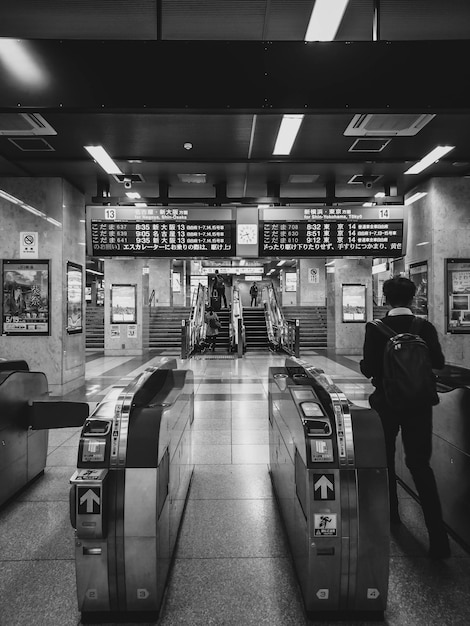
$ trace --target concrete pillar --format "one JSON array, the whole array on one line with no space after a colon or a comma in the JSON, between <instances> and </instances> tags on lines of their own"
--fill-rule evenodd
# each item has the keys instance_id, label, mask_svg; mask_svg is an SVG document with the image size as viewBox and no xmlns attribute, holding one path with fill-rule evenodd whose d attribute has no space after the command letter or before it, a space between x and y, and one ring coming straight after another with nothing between
<instances>
[{"instance_id":1,"label":"concrete pillar","mask_svg":"<svg viewBox=\"0 0 470 626\"><path fill-rule=\"evenodd\" d=\"M172 259L166 258L147 258L147 264L149 268L149 291L151 295L154 290L155 296L154 305L160 307L166 307L171 306L171 288L172 266Z\"/></svg>"},{"instance_id":2,"label":"concrete pillar","mask_svg":"<svg viewBox=\"0 0 470 626\"><path fill-rule=\"evenodd\" d=\"M104 347L105 356L118 355L141 355L149 350L149 276L147 259L106 259L104 263L105 282L104 327L105 336Z\"/></svg>"},{"instance_id":3,"label":"concrete pillar","mask_svg":"<svg viewBox=\"0 0 470 626\"><path fill-rule=\"evenodd\" d=\"M470 259L470 217L468 209L470 202L470 178L458 178L435 178L420 186L416 191L427 191L426 196L409 206L408 229L408 240L406 256L406 270L412 263L427 262L428 278L428 318L436 327L447 363L468 368L470 361L470 334L455 334L447 332L446 314L447 302L447 289L445 271L445 260L450 258L455 259Z\"/></svg>"},{"instance_id":4,"label":"concrete pillar","mask_svg":"<svg viewBox=\"0 0 470 626\"><path fill-rule=\"evenodd\" d=\"M299 290L299 304L303 306L325 306L326 302L326 282L325 259L321 258L302 258L298 260Z\"/></svg>"},{"instance_id":5,"label":"concrete pillar","mask_svg":"<svg viewBox=\"0 0 470 626\"><path fill-rule=\"evenodd\" d=\"M85 303L84 299L85 275L85 205L83 195L61 178L25 178L0 178L0 189L42 214L38 215L0 196L0 247L2 260L24 261L23 278L27 292L27 266L29 261L34 269L34 260L47 260L49 264L49 295L42 294L43 304L48 297L49 335L36 335L32 332L20 335L5 335L2 319L2 334L0 338L0 356L7 359L25 359L32 370L46 373L51 394L58 396L69 392L83 385L85 372ZM67 333L67 261L80 266L82 270L82 332ZM35 240L37 253L33 254L25 246L20 233L32 233Z\"/></svg>"},{"instance_id":6,"label":"concrete pillar","mask_svg":"<svg viewBox=\"0 0 470 626\"><path fill-rule=\"evenodd\" d=\"M328 327L327 341L329 349L334 349L337 354L362 355L365 329L365 321L343 321L343 285L365 285L366 321L372 320L373 314L372 289L372 258L360 259L343 258L335 260L334 265L328 266L327 279L327 323Z\"/></svg>"}]
</instances>

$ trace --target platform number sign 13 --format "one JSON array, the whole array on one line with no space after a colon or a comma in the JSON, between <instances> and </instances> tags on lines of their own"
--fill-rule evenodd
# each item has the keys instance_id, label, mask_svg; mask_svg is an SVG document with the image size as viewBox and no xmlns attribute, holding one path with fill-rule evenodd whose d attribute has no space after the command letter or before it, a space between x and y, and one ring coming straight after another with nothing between
<instances>
[{"instance_id":1,"label":"platform number sign 13","mask_svg":"<svg viewBox=\"0 0 470 626\"><path fill-rule=\"evenodd\" d=\"M112 208L106 208L105 211L105 219L108 220L112 220L116 219L116 209Z\"/></svg>"},{"instance_id":2,"label":"platform number sign 13","mask_svg":"<svg viewBox=\"0 0 470 626\"><path fill-rule=\"evenodd\" d=\"M379 211L379 218L382 219L390 219L390 209L388 208L380 208Z\"/></svg>"}]
</instances>

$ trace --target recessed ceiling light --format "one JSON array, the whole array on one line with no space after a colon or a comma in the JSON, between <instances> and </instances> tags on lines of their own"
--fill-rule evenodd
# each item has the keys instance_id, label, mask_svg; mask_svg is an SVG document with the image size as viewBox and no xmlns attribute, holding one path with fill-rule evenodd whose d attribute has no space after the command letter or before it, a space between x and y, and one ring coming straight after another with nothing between
<instances>
[{"instance_id":1,"label":"recessed ceiling light","mask_svg":"<svg viewBox=\"0 0 470 626\"><path fill-rule=\"evenodd\" d=\"M183 145L183 147L187 150L191 150L193 148L193 144L190 142L185 142Z\"/></svg>"},{"instance_id":2,"label":"recessed ceiling light","mask_svg":"<svg viewBox=\"0 0 470 626\"><path fill-rule=\"evenodd\" d=\"M273 152L273 155L289 155L291 151L304 116L303 114L298 114L294 115L284 115L281 121L281 123Z\"/></svg>"},{"instance_id":3,"label":"recessed ceiling light","mask_svg":"<svg viewBox=\"0 0 470 626\"><path fill-rule=\"evenodd\" d=\"M414 165L406 171L405 170L404 174L417 174L421 172L428 167L436 162L446 154L455 148L455 146L437 146L434 149Z\"/></svg>"},{"instance_id":4,"label":"recessed ceiling light","mask_svg":"<svg viewBox=\"0 0 470 626\"><path fill-rule=\"evenodd\" d=\"M316 0L314 4L305 37L305 41L332 41L335 37L349 0Z\"/></svg>"},{"instance_id":5,"label":"recessed ceiling light","mask_svg":"<svg viewBox=\"0 0 470 626\"><path fill-rule=\"evenodd\" d=\"M101 146L84 146L84 147L99 165L109 174L124 174L108 154L105 149Z\"/></svg>"}]
</instances>

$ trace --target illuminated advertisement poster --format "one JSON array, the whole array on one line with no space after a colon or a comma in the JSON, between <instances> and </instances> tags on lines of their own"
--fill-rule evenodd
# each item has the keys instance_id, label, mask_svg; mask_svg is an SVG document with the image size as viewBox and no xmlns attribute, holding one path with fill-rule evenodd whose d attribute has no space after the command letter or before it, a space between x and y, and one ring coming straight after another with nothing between
<instances>
[{"instance_id":1,"label":"illuminated advertisement poster","mask_svg":"<svg viewBox=\"0 0 470 626\"><path fill-rule=\"evenodd\" d=\"M136 285L121 285L115 284L111 286L111 324L120 324L118 323L134 324L137 322L136 315Z\"/></svg>"},{"instance_id":2,"label":"illuminated advertisement poster","mask_svg":"<svg viewBox=\"0 0 470 626\"><path fill-rule=\"evenodd\" d=\"M3 260L3 333L10 335L50 335L49 284L49 261L31 261Z\"/></svg>"},{"instance_id":3,"label":"illuminated advertisement poster","mask_svg":"<svg viewBox=\"0 0 470 626\"><path fill-rule=\"evenodd\" d=\"M447 298L447 309L446 313L447 321L447 332L454 333L470 333L470 259L446 259L446 266Z\"/></svg>"},{"instance_id":4,"label":"illuminated advertisement poster","mask_svg":"<svg viewBox=\"0 0 470 626\"><path fill-rule=\"evenodd\" d=\"M415 315L424 319L427 319L428 315L428 273L427 262L423 262L410 265L409 272L409 277L416 287L416 291L411 308Z\"/></svg>"},{"instance_id":5,"label":"illuminated advertisement poster","mask_svg":"<svg viewBox=\"0 0 470 626\"><path fill-rule=\"evenodd\" d=\"M366 320L366 289L365 285L355 284L344 284L342 287L342 322L360 322L364 323Z\"/></svg>"},{"instance_id":6,"label":"illuminated advertisement poster","mask_svg":"<svg viewBox=\"0 0 470 626\"><path fill-rule=\"evenodd\" d=\"M66 329L69 334L79 333L83 332L83 289L82 266L67 261L67 325Z\"/></svg>"}]
</instances>

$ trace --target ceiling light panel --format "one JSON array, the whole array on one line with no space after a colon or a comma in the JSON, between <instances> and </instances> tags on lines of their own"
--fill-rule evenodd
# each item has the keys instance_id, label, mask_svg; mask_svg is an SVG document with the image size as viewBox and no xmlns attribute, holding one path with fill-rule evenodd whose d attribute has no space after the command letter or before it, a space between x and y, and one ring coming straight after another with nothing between
<instances>
[{"instance_id":1,"label":"ceiling light panel","mask_svg":"<svg viewBox=\"0 0 470 626\"><path fill-rule=\"evenodd\" d=\"M273 155L289 155L291 151L301 125L304 117L303 113L296 115L284 115L281 121L273 153Z\"/></svg>"}]
</instances>

